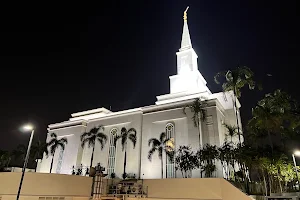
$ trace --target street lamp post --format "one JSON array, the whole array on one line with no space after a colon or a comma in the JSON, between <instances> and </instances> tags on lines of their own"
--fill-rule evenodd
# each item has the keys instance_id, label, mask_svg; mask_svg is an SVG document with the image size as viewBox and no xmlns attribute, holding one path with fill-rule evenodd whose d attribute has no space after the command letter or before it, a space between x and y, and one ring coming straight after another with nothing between
<instances>
[{"instance_id":1,"label":"street lamp post","mask_svg":"<svg viewBox=\"0 0 300 200\"><path fill-rule=\"evenodd\" d=\"M297 178L298 184L298 188L300 183L299 182L299 176L298 172L297 167L295 156L296 154L296 156L300 156L300 151L295 151L292 155L295 168Z\"/></svg>"},{"instance_id":2,"label":"street lamp post","mask_svg":"<svg viewBox=\"0 0 300 200\"><path fill-rule=\"evenodd\" d=\"M32 126L28 125L27 125L22 128L26 131L31 131L31 134L27 150L26 156L24 162L23 168L22 170L22 174L20 182L17 196L16 200L19 200L19 198L22 186L25 170L27 166L28 161L30 153L30 149L31 147L32 141L34 134L34 130Z\"/></svg>"}]
</instances>

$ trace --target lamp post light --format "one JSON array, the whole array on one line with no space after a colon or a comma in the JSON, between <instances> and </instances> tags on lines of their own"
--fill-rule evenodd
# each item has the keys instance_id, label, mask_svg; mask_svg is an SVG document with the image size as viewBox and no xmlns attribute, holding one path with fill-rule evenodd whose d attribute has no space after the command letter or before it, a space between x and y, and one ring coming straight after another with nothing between
<instances>
[{"instance_id":1,"label":"lamp post light","mask_svg":"<svg viewBox=\"0 0 300 200\"><path fill-rule=\"evenodd\" d=\"M24 162L23 168L22 170L22 174L19 186L17 197L16 199L19 200L19 198L22 186L25 170L27 166L28 161L30 153L31 143L32 145L32 140L34 135L34 131L33 126L29 125L25 125L24 127L23 125L23 130L26 131L31 131L31 134L27 150L26 156Z\"/></svg>"},{"instance_id":2,"label":"lamp post light","mask_svg":"<svg viewBox=\"0 0 300 200\"><path fill-rule=\"evenodd\" d=\"M292 155L295 168L297 178L298 184L298 188L299 186L299 176L298 172L297 167L295 156L300 156L300 151L298 150L294 151L294 153Z\"/></svg>"}]
</instances>

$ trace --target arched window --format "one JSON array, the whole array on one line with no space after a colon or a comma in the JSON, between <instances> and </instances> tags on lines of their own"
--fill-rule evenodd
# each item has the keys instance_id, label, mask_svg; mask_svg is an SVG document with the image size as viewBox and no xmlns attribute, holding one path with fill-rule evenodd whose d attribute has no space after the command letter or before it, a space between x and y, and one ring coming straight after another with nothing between
<instances>
[{"instance_id":1,"label":"arched window","mask_svg":"<svg viewBox=\"0 0 300 200\"><path fill-rule=\"evenodd\" d=\"M174 161L175 160L171 161L168 159L166 159L166 170L167 170L166 172L167 178L175 178L175 166ZM171 140L175 141L175 127L173 123L167 123L166 128L166 137L169 139L173 139Z\"/></svg>"},{"instance_id":2,"label":"arched window","mask_svg":"<svg viewBox=\"0 0 300 200\"><path fill-rule=\"evenodd\" d=\"M117 128L113 128L110 132L109 143L109 148L108 163L107 172L109 177L111 177L111 174L114 173L115 173L115 168L116 152L115 139L117 135Z\"/></svg>"}]
</instances>

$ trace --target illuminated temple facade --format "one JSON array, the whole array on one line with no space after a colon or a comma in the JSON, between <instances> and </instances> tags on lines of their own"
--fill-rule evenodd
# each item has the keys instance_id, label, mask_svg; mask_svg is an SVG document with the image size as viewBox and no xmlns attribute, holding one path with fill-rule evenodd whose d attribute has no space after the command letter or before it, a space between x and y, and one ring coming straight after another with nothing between
<instances>
[{"instance_id":1,"label":"illuminated temple facade","mask_svg":"<svg viewBox=\"0 0 300 200\"><path fill-rule=\"evenodd\" d=\"M104 132L107 136L108 140L103 150L100 149L100 144L96 142L93 166L99 163L106 168L104 172L108 174L115 173L116 176L121 178L123 173L124 152L122 152L121 141L114 145L114 137L119 134L122 127L133 128L137 130L137 141L135 149L132 144L128 141L126 173L133 174L138 178L149 179L161 178L161 161L155 152L150 162L148 156L149 149L148 142L149 138L158 138L162 132L166 132L167 136L174 139L176 148L182 145L188 145L195 151L199 148L199 144L202 146L209 144L220 146L224 143L226 136L226 131L222 123L236 125L236 117L233 102L234 97L232 93L225 93L221 92L212 94L206 84L206 81L198 69L197 59L198 57L192 46L186 15L184 19L181 46L179 50L176 54L177 58L177 74L173 75L169 77L170 85L170 93L157 96L157 100L154 105L115 112L113 112L105 108L100 108L71 114L71 118L66 121L49 125L47 141L50 137L50 133L56 133L58 138L65 137L69 140L65 150L58 149L54 157L52 173L71 174L73 166L77 167L82 164L85 167L90 165L90 161L92 149L87 147L81 148L80 134L102 124L105 128ZM205 121L200 123L200 131L202 135L201 140L199 137L199 128L194 126L191 112L188 108L184 114L183 109L184 107L191 104L195 98L199 98L206 99L207 107L206 106L207 116ZM166 163L166 159L163 159L163 178L172 178L181 177L181 171L175 171L174 163ZM49 173L52 157L44 157L38 165L38 172ZM220 164L217 164L217 169L214 175L217 177L223 177L223 170ZM200 177L199 169L192 172L192 177ZM239 109L240 104L237 101ZM240 117L238 108L238 117ZM237 137L233 140L237 141Z\"/></svg>"}]
</instances>

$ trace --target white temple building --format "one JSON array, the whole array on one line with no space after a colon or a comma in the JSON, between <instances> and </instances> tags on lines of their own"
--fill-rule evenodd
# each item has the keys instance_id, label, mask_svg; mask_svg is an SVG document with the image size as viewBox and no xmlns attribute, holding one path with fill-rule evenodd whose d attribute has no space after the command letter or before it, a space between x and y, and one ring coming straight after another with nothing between
<instances>
[{"instance_id":1,"label":"white temple building","mask_svg":"<svg viewBox=\"0 0 300 200\"><path fill-rule=\"evenodd\" d=\"M148 161L148 154L149 150L148 141L151 138L158 138L162 132L166 132L167 136L174 139L176 148L182 145L187 145L191 146L193 150L197 150L200 145L210 144L220 146L224 143L226 136L226 131L222 123L236 125L236 116L233 102L234 98L233 93L225 93L221 92L212 94L206 84L206 80L199 71L197 61L198 57L192 46L187 20L185 11L181 47L176 54L177 58L177 74L169 77L170 81L170 93L157 96L157 100L154 105L115 112L113 112L105 108L100 108L71 114L71 118L66 121L49 125L47 141L50 137L50 133L56 133L59 138L66 137L68 140L65 150L58 149L54 158L52 173L72 174L72 166L89 166L92 149L87 147L82 148L80 138L81 134L97 126L102 125L105 127L104 133L108 136L108 140L103 150L100 149L100 144L96 142L93 166L99 163L104 167L107 174L115 173L117 177L122 177L123 172L124 152L122 152L121 141L118 141L115 147L114 140L115 134L119 134L122 127L133 128L137 130L137 140L136 147L133 148L132 143L128 142L127 153L127 160L126 173L135 174L137 178L150 179L161 178L161 162L157 153L153 154L152 161ZM195 98L202 98L206 99L207 105L206 109L207 113L207 117L205 121L200 123L200 129L203 138L199 139L199 128L194 126L191 110L187 109L185 114L182 109L193 102ZM168 171L164 166L164 178L172 178L181 177L181 171L175 171L174 163L167 164L163 158L165 166L168 164ZM52 156L44 157L38 166L38 172L49 173ZM221 166L217 165L216 177L223 177L223 171ZM192 177L200 177L199 169L192 172ZM238 109L240 105L238 101Z\"/></svg>"}]
</instances>

